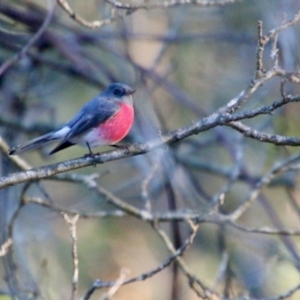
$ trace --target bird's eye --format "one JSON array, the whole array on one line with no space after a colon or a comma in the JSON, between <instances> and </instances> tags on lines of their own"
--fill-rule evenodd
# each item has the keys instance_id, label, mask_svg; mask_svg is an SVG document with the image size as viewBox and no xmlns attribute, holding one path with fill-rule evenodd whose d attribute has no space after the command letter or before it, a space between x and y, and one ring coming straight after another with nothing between
<instances>
[{"instance_id":1,"label":"bird's eye","mask_svg":"<svg viewBox=\"0 0 300 300\"><path fill-rule=\"evenodd\" d=\"M117 88L117 89L114 90L114 95L119 96L123 95L122 94L122 90Z\"/></svg>"}]
</instances>

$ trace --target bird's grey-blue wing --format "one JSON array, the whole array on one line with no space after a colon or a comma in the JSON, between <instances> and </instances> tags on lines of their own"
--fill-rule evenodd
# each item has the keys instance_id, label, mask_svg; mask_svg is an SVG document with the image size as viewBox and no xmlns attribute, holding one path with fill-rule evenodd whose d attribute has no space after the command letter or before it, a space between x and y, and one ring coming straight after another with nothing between
<instances>
[{"instance_id":1,"label":"bird's grey-blue wing","mask_svg":"<svg viewBox=\"0 0 300 300\"><path fill-rule=\"evenodd\" d=\"M66 126L70 127L70 130L66 136L65 135L64 141L69 140L84 133L89 130L96 127L100 124L104 122L118 112L120 106L115 102L107 100L102 101L98 99L95 99L88 103L76 114L74 118L67 123Z\"/></svg>"}]
</instances>

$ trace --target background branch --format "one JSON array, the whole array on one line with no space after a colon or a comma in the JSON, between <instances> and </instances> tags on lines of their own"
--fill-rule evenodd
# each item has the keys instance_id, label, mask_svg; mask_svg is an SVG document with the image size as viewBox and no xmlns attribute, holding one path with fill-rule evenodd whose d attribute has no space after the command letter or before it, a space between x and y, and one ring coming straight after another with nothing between
<instances>
[{"instance_id":1,"label":"background branch","mask_svg":"<svg viewBox=\"0 0 300 300\"><path fill-rule=\"evenodd\" d=\"M299 82L300 6L297 0L207 1L118 1L110 0L84 3L78 0L37 1L36 0L0 2L0 98L0 243L1 269L0 292L11 298L26 299L74 299L79 295L84 299L100 298L141 299L220 299L235 300L243 298L259 300L298 299L300 260L298 244L300 212L299 175L300 124L298 110L300 95ZM7 156L8 148L55 129L69 120L87 100L95 96L111 82L124 82L138 90L134 96L135 124L123 143L129 146L114 150L104 147L94 158L81 156L87 151L76 146L49 157L45 148L15 156ZM131 277L123 272L124 268L130 269Z\"/></svg>"}]
</instances>

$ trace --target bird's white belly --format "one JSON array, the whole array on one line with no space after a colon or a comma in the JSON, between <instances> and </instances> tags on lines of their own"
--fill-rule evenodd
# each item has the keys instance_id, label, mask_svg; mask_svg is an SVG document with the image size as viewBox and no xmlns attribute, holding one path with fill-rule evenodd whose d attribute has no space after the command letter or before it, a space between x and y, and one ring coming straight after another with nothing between
<instances>
[{"instance_id":1,"label":"bird's white belly","mask_svg":"<svg viewBox=\"0 0 300 300\"><path fill-rule=\"evenodd\" d=\"M111 143L110 141L104 139L102 135L99 132L98 128L95 128L91 130L80 136L74 138L70 140L72 142L80 145L86 147L87 143L88 143L91 148L108 145L112 144Z\"/></svg>"}]
</instances>

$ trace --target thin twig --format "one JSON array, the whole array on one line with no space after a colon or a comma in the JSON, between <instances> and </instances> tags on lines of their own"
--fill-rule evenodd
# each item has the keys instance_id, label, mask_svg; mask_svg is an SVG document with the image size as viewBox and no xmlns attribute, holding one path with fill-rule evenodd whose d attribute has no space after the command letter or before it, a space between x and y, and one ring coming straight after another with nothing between
<instances>
[{"instance_id":1,"label":"thin twig","mask_svg":"<svg viewBox=\"0 0 300 300\"><path fill-rule=\"evenodd\" d=\"M256 200L260 193L263 187L267 185L273 178L279 174L288 170L291 164L295 163L296 161L300 159L300 155L298 152L297 154L292 156L285 160L281 162L276 164L267 174L262 177L260 181L256 184L256 187L252 190L250 195L249 196L246 201L245 201L240 205L238 207L234 212L230 214L230 220L234 220L235 221L241 217L252 203Z\"/></svg>"},{"instance_id":2,"label":"thin twig","mask_svg":"<svg viewBox=\"0 0 300 300\"><path fill-rule=\"evenodd\" d=\"M74 300L76 296L78 290L78 286L79 266L78 268L79 262L78 256L77 241L77 228L76 230L77 223L79 219L79 215L77 214L73 216L69 216L68 214L64 213L62 213L62 215L69 227L70 235L72 243L72 255L73 267L72 288L71 293L70 300Z\"/></svg>"},{"instance_id":3,"label":"thin twig","mask_svg":"<svg viewBox=\"0 0 300 300\"><path fill-rule=\"evenodd\" d=\"M95 29L95 28L99 28L106 25L111 23L116 20L116 17L113 17L101 20L91 21L91 22L86 20L83 18L78 14L73 11L69 4L66 0L57 0L58 3L61 8L74 20L81 25L85 27Z\"/></svg>"},{"instance_id":4,"label":"thin twig","mask_svg":"<svg viewBox=\"0 0 300 300\"><path fill-rule=\"evenodd\" d=\"M173 0L157 2L152 1L146 2L143 4L132 5L116 0L104 0L108 3L119 9L132 10L143 9L164 8L168 8L177 6L190 5L197 5L203 7L223 6L228 4L232 4L241 0L227 0L219 1L197 0Z\"/></svg>"},{"instance_id":5,"label":"thin twig","mask_svg":"<svg viewBox=\"0 0 300 300\"><path fill-rule=\"evenodd\" d=\"M263 25L262 21L259 21L258 24L258 43L256 55L256 70L255 79L257 79L263 76L264 72L265 72L263 68L263 55L265 44L265 38L263 35Z\"/></svg>"},{"instance_id":6,"label":"thin twig","mask_svg":"<svg viewBox=\"0 0 300 300\"><path fill-rule=\"evenodd\" d=\"M129 275L130 274L130 270L125 268L122 268L120 272L120 274L118 278L115 282L115 285L112 286L106 294L101 297L101 300L108 300L112 298L116 293L119 289L124 283L126 279Z\"/></svg>"},{"instance_id":7,"label":"thin twig","mask_svg":"<svg viewBox=\"0 0 300 300\"><path fill-rule=\"evenodd\" d=\"M142 182L141 185L141 196L144 202L145 208L145 210L151 212L151 200L149 195L149 191L148 191L151 180L154 178L155 173L159 170L160 164L159 159L150 170L149 174L146 177Z\"/></svg>"},{"instance_id":8,"label":"thin twig","mask_svg":"<svg viewBox=\"0 0 300 300\"><path fill-rule=\"evenodd\" d=\"M177 257L176 260L180 268L187 277L191 288L194 290L197 295L203 299L207 299L211 297L215 293L203 284L189 269L189 268L181 257ZM168 250L174 255L175 251L173 244L167 234L154 223L153 225L155 229L164 242ZM191 230L190 237L190 245L196 235L199 225L200 224L195 224L190 220L186 220L189 225Z\"/></svg>"},{"instance_id":9,"label":"thin twig","mask_svg":"<svg viewBox=\"0 0 300 300\"><path fill-rule=\"evenodd\" d=\"M12 238L8 238L0 247L0 257L5 256L8 251L9 247L13 244L13 242Z\"/></svg>"}]
</instances>

